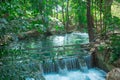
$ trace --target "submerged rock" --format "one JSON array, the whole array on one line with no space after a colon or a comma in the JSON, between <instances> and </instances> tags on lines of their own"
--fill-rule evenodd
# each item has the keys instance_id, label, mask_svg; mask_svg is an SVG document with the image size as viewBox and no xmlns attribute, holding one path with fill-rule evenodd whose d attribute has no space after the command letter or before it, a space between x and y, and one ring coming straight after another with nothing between
<instances>
[{"instance_id":1,"label":"submerged rock","mask_svg":"<svg viewBox=\"0 0 120 80\"><path fill-rule=\"evenodd\" d=\"M107 74L107 76L106 80L120 80L120 68L116 68L114 69Z\"/></svg>"}]
</instances>

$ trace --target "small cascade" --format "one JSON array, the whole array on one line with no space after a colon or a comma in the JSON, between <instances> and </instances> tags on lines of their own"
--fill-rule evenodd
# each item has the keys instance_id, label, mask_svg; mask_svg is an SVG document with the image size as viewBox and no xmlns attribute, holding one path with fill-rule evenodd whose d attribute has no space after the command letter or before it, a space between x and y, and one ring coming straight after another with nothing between
<instances>
[{"instance_id":1,"label":"small cascade","mask_svg":"<svg viewBox=\"0 0 120 80\"><path fill-rule=\"evenodd\" d=\"M84 57L84 59L86 63L88 68L92 68L92 56L90 55L88 55Z\"/></svg>"},{"instance_id":2,"label":"small cascade","mask_svg":"<svg viewBox=\"0 0 120 80\"><path fill-rule=\"evenodd\" d=\"M58 73L59 70L58 67L57 63L56 63L51 60L47 61L49 60L45 61L42 65L43 72L44 74L53 73Z\"/></svg>"},{"instance_id":3,"label":"small cascade","mask_svg":"<svg viewBox=\"0 0 120 80\"><path fill-rule=\"evenodd\" d=\"M77 57L66 57L68 58L64 58L53 61L51 60L47 60L42 64L43 72L44 74L57 73L66 73L67 71L80 70L84 72L87 72L88 70L87 64L88 65L86 62L85 58L80 59Z\"/></svg>"},{"instance_id":4,"label":"small cascade","mask_svg":"<svg viewBox=\"0 0 120 80\"><path fill-rule=\"evenodd\" d=\"M88 72L88 68L86 63L84 59L80 59L79 62L80 60L80 68L82 72Z\"/></svg>"},{"instance_id":5,"label":"small cascade","mask_svg":"<svg viewBox=\"0 0 120 80\"><path fill-rule=\"evenodd\" d=\"M65 63L68 70L69 71L73 70L77 70L81 68L80 67L79 62L77 57L71 57L73 58L69 58L63 59Z\"/></svg>"}]
</instances>

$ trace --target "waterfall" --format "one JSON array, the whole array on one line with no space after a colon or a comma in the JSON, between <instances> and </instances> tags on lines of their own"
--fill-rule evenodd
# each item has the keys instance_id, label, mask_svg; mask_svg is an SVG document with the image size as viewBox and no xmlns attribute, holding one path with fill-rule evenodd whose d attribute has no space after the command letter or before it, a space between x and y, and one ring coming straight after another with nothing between
<instances>
[{"instance_id":1,"label":"waterfall","mask_svg":"<svg viewBox=\"0 0 120 80\"><path fill-rule=\"evenodd\" d=\"M58 73L58 67L57 63L52 61L53 60L46 60L42 65L43 72L44 74L53 73Z\"/></svg>"},{"instance_id":2,"label":"waterfall","mask_svg":"<svg viewBox=\"0 0 120 80\"><path fill-rule=\"evenodd\" d=\"M97 68L92 68L91 63L91 56L90 55L84 56L80 58L81 57L71 56L53 60L50 60L48 59L42 62L44 63L40 64L40 69L42 69L41 72L43 72L43 76L41 76L45 78L42 80L105 80L106 73L103 71ZM32 77L28 77L24 80L36 80ZM41 79L40 75L39 76Z\"/></svg>"},{"instance_id":3,"label":"waterfall","mask_svg":"<svg viewBox=\"0 0 120 80\"><path fill-rule=\"evenodd\" d=\"M70 57L66 57L52 61L53 60L47 60L45 61L43 66L42 66L44 74L43 74L46 80L105 80L106 72L103 71L97 68L92 68L91 61L92 57L91 59L91 55L86 55L88 56L78 57L74 56Z\"/></svg>"},{"instance_id":4,"label":"waterfall","mask_svg":"<svg viewBox=\"0 0 120 80\"><path fill-rule=\"evenodd\" d=\"M55 61L49 60L44 61L43 65L42 63L43 72L44 74L57 73L66 73L67 71L80 70L84 72L87 72L88 70L88 66L86 66L90 64L88 62L87 64L87 59L86 58L88 57L80 59L77 57L71 56L73 57L69 57L56 60Z\"/></svg>"},{"instance_id":5,"label":"waterfall","mask_svg":"<svg viewBox=\"0 0 120 80\"><path fill-rule=\"evenodd\" d=\"M86 63L84 59L81 59L80 62L80 67L81 71L86 72L88 72L88 68Z\"/></svg>"},{"instance_id":6,"label":"waterfall","mask_svg":"<svg viewBox=\"0 0 120 80\"><path fill-rule=\"evenodd\" d=\"M88 68L92 68L92 56L90 55L88 55L84 57L86 63Z\"/></svg>"}]
</instances>

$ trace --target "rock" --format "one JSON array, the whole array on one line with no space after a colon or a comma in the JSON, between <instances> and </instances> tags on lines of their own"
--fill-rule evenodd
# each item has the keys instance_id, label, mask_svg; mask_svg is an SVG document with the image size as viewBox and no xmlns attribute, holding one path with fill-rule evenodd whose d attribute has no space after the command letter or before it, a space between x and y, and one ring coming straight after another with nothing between
<instances>
[{"instance_id":1,"label":"rock","mask_svg":"<svg viewBox=\"0 0 120 80\"><path fill-rule=\"evenodd\" d=\"M101 44L96 44L98 43L94 44L94 47L97 47Z\"/></svg>"},{"instance_id":2,"label":"rock","mask_svg":"<svg viewBox=\"0 0 120 80\"><path fill-rule=\"evenodd\" d=\"M100 39L96 39L96 42L100 42Z\"/></svg>"},{"instance_id":3,"label":"rock","mask_svg":"<svg viewBox=\"0 0 120 80\"><path fill-rule=\"evenodd\" d=\"M18 34L18 39L21 40L22 40L29 37L36 37L40 35L40 33L36 30L32 30Z\"/></svg>"},{"instance_id":4,"label":"rock","mask_svg":"<svg viewBox=\"0 0 120 80\"><path fill-rule=\"evenodd\" d=\"M95 48L91 48L90 51L90 52L94 52L95 50Z\"/></svg>"},{"instance_id":5,"label":"rock","mask_svg":"<svg viewBox=\"0 0 120 80\"><path fill-rule=\"evenodd\" d=\"M114 69L107 74L107 76L106 80L120 80L120 68L116 68Z\"/></svg>"}]
</instances>

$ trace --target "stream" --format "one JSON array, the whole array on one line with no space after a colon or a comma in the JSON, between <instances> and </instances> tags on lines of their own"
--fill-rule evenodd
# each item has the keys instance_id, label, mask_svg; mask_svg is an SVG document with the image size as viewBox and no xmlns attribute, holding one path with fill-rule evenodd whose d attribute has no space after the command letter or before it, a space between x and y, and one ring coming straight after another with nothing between
<instances>
[{"instance_id":1,"label":"stream","mask_svg":"<svg viewBox=\"0 0 120 80\"><path fill-rule=\"evenodd\" d=\"M84 44L88 43L89 39L88 38L88 34L86 33L79 33L75 32L77 33L66 34L60 35L54 35L46 37L42 39L38 37L39 38L31 38L26 40L20 41L16 41L10 44L9 47L10 48L16 49L21 48L21 49L26 48L37 48L37 47L41 48L45 47L58 46L68 45L75 44Z\"/></svg>"},{"instance_id":2,"label":"stream","mask_svg":"<svg viewBox=\"0 0 120 80\"><path fill-rule=\"evenodd\" d=\"M83 44L85 44L89 42L88 35L87 33L81 33L75 32L73 33L61 35L55 35L47 37L43 39L37 38L33 38L25 40L20 41L16 41L10 44L7 48L10 49L19 49L23 50L24 54L15 56L16 57L12 58L12 61L9 60L4 64L9 65L9 67L1 67L1 70L5 73L10 76L10 79L5 79L8 80L49 80L105 80L106 74L106 72L98 68L93 68L91 62L91 55L87 54L89 53L83 49L79 46L78 45ZM0 75L0 77L4 79L5 77L4 75ZM43 75L44 79L41 79L41 74ZM26 58L25 60L21 60L21 58ZM64 47L67 45L72 45L70 46ZM77 45L78 46L71 46L73 45ZM15 67L11 67L11 65L13 66ZM13 77L14 75L15 77L15 78ZM15 60L18 59L17 61ZM8 70L3 70L6 69ZM58 51L60 52L57 52ZM6 71L8 72L5 72Z\"/></svg>"}]
</instances>

